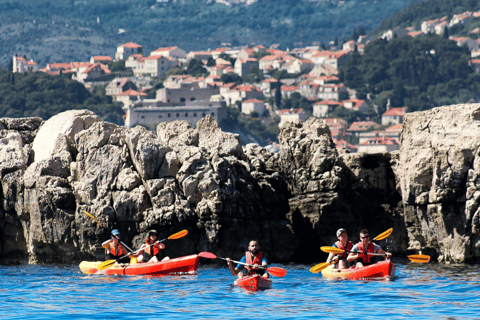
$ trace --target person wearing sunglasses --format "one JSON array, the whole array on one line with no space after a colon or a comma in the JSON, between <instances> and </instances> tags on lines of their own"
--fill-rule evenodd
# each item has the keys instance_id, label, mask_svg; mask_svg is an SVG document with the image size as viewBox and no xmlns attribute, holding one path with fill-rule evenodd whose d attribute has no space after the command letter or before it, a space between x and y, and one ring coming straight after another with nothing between
<instances>
[{"instance_id":1,"label":"person wearing sunglasses","mask_svg":"<svg viewBox=\"0 0 480 320\"><path fill-rule=\"evenodd\" d=\"M238 276L238 280L245 276L253 274L259 274L263 277L268 278L269 275L266 271L268 264L267 260L263 254L260 250L260 246L258 240L253 240L249 242L248 250L239 262L246 263L252 266L245 266L241 264L237 264L234 270L232 262L230 258L226 258L228 266L230 271L233 276Z\"/></svg>"},{"instance_id":2,"label":"person wearing sunglasses","mask_svg":"<svg viewBox=\"0 0 480 320\"><path fill-rule=\"evenodd\" d=\"M136 256L138 257L138 262L157 262L162 260L161 255L161 250L165 248L164 244L158 241L158 232L155 230L150 230L147 234L145 239L145 243L141 246ZM164 261L167 257L163 259Z\"/></svg>"},{"instance_id":3,"label":"person wearing sunglasses","mask_svg":"<svg viewBox=\"0 0 480 320\"><path fill-rule=\"evenodd\" d=\"M349 240L348 242L348 237L347 230L343 228L339 228L336 233L338 241L331 246L347 251L341 254L330 253L328 257L326 262L335 264L335 268L340 269L350 268L349 264L347 260L348 252L352 250L353 245Z\"/></svg>"},{"instance_id":4,"label":"person wearing sunglasses","mask_svg":"<svg viewBox=\"0 0 480 320\"><path fill-rule=\"evenodd\" d=\"M121 234L118 229L114 229L111 233L111 239L108 240L102 243L102 247L105 248L106 254L106 260L114 260L124 256L128 254L128 251L124 248L120 242L121 238ZM126 263L131 259L127 256L117 262L122 263Z\"/></svg>"},{"instance_id":5,"label":"person wearing sunglasses","mask_svg":"<svg viewBox=\"0 0 480 320\"><path fill-rule=\"evenodd\" d=\"M384 251L381 247L374 243L370 242L370 238L369 233L367 229L362 229L360 232L360 242L353 246L351 253L347 256L347 261L357 260L356 265L356 269L368 265L370 265L376 262L375 256L367 254L370 253L376 253L385 254L387 259L391 257L391 253Z\"/></svg>"}]
</instances>

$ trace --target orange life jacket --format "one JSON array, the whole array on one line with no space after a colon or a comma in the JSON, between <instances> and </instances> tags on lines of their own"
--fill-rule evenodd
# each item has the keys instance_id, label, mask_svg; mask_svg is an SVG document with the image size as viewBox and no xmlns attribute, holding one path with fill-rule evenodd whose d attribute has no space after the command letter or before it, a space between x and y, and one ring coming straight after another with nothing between
<instances>
[{"instance_id":1,"label":"orange life jacket","mask_svg":"<svg viewBox=\"0 0 480 320\"><path fill-rule=\"evenodd\" d=\"M166 246L162 243L157 244L159 245L152 245L149 241L149 237L147 236L145 240L145 244L149 247L145 248L145 252L151 256L155 256L159 253L160 249L164 249L165 247Z\"/></svg>"},{"instance_id":2,"label":"orange life jacket","mask_svg":"<svg viewBox=\"0 0 480 320\"><path fill-rule=\"evenodd\" d=\"M252 265L256 264L260 265L262 264L262 260L263 252L258 252L255 256L249 251L248 250L245 254L246 258L246 263ZM254 269L253 267L247 266L246 267L247 269L251 271L257 270L259 269Z\"/></svg>"},{"instance_id":3,"label":"orange life jacket","mask_svg":"<svg viewBox=\"0 0 480 320\"><path fill-rule=\"evenodd\" d=\"M115 247L114 243L112 242L109 243L109 248L107 253L109 253L113 255L114 256L122 256L126 254L125 250L124 250L122 245L120 244L118 244L118 247Z\"/></svg>"},{"instance_id":4,"label":"orange life jacket","mask_svg":"<svg viewBox=\"0 0 480 320\"><path fill-rule=\"evenodd\" d=\"M338 241L334 243L336 244L334 245L338 246L336 247L345 251L351 251L351 250L353 246L351 242L349 241L347 241L347 245L344 248L341 241ZM347 252L345 252L341 254L336 254L338 255L340 260L345 260L347 257L349 253Z\"/></svg>"},{"instance_id":5,"label":"orange life jacket","mask_svg":"<svg viewBox=\"0 0 480 320\"><path fill-rule=\"evenodd\" d=\"M374 252L374 243L370 242L367 248L368 249L365 249L362 242L360 242L357 244L359 251L359 256L365 263L366 264L370 264L372 256L367 254L367 252L375 253Z\"/></svg>"}]
</instances>

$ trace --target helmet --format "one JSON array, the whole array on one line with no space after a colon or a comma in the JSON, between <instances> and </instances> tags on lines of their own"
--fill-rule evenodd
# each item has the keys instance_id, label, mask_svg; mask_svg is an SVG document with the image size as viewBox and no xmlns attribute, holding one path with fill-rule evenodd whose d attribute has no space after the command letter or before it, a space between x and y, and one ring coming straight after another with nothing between
<instances>
[{"instance_id":1,"label":"helmet","mask_svg":"<svg viewBox=\"0 0 480 320\"><path fill-rule=\"evenodd\" d=\"M340 236L343 232L347 232L347 230L343 228L339 228L341 229L338 229L336 233L337 237Z\"/></svg>"},{"instance_id":2,"label":"helmet","mask_svg":"<svg viewBox=\"0 0 480 320\"><path fill-rule=\"evenodd\" d=\"M121 234L119 230L117 229L113 229L115 230L112 230L111 234L114 236L119 237L121 237Z\"/></svg>"},{"instance_id":3,"label":"helmet","mask_svg":"<svg viewBox=\"0 0 480 320\"><path fill-rule=\"evenodd\" d=\"M157 234L158 236L158 234L157 230L151 229L153 230L151 230L146 234L149 236L152 234Z\"/></svg>"}]
</instances>

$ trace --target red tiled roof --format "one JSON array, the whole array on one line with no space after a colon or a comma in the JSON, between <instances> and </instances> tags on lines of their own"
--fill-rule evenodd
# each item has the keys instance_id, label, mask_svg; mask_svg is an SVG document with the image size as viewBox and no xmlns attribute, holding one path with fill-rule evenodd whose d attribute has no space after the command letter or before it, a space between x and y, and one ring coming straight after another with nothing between
<instances>
[{"instance_id":1,"label":"red tiled roof","mask_svg":"<svg viewBox=\"0 0 480 320\"><path fill-rule=\"evenodd\" d=\"M337 102L339 101L327 100L323 100L314 104L315 105L340 105L343 103Z\"/></svg>"},{"instance_id":2,"label":"red tiled roof","mask_svg":"<svg viewBox=\"0 0 480 320\"><path fill-rule=\"evenodd\" d=\"M304 110L302 109L283 109L278 112L279 115L294 114L299 114Z\"/></svg>"},{"instance_id":3,"label":"red tiled roof","mask_svg":"<svg viewBox=\"0 0 480 320\"><path fill-rule=\"evenodd\" d=\"M136 91L132 89L130 89L126 91L119 94L119 96L147 96L147 94L143 92Z\"/></svg>"},{"instance_id":4,"label":"red tiled roof","mask_svg":"<svg viewBox=\"0 0 480 320\"><path fill-rule=\"evenodd\" d=\"M405 112L405 108L390 108L392 109L388 110L381 115L383 116L403 116Z\"/></svg>"},{"instance_id":5,"label":"red tiled roof","mask_svg":"<svg viewBox=\"0 0 480 320\"><path fill-rule=\"evenodd\" d=\"M399 142L395 139L388 137L376 137L359 144L359 146L362 145L362 146L371 145L399 145Z\"/></svg>"},{"instance_id":6,"label":"red tiled roof","mask_svg":"<svg viewBox=\"0 0 480 320\"><path fill-rule=\"evenodd\" d=\"M93 56L94 60L97 61L112 61L112 58L109 56Z\"/></svg>"},{"instance_id":7,"label":"red tiled roof","mask_svg":"<svg viewBox=\"0 0 480 320\"><path fill-rule=\"evenodd\" d=\"M249 99L242 102L245 103L262 103L264 102L258 99Z\"/></svg>"},{"instance_id":8,"label":"red tiled roof","mask_svg":"<svg viewBox=\"0 0 480 320\"><path fill-rule=\"evenodd\" d=\"M132 42L127 42L129 43L126 43L120 46L120 47L133 48L142 48L142 46Z\"/></svg>"}]
</instances>

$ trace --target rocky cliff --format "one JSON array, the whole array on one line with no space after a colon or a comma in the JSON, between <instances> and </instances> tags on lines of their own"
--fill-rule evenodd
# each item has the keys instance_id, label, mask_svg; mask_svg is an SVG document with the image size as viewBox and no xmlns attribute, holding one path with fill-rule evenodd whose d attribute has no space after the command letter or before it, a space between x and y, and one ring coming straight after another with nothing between
<instances>
[{"instance_id":1,"label":"rocky cliff","mask_svg":"<svg viewBox=\"0 0 480 320\"><path fill-rule=\"evenodd\" d=\"M312 118L304 123L289 123L280 132L280 152L274 154L254 144L242 146L238 136L221 130L211 117L204 118L194 128L185 122L160 123L155 134L141 127L129 129L105 122L89 111L67 111L44 122L40 118L0 119L0 231L1 263L76 262L86 259L104 259L100 243L109 238L109 231L116 227L122 231L124 242L137 249L148 229L158 229L162 239L182 229L190 230L186 237L166 242L166 255L177 256L203 251L211 251L221 256L241 257L249 239L258 239L272 261L314 262L326 258L318 246L333 243L337 228L347 228L354 239L361 228L368 228L373 236L394 226L394 233L382 245L397 253L423 252L445 261L465 262L478 260L480 255L475 226L480 211L478 201L480 191L476 190L478 171L478 105L459 105L406 115L401 152L389 154L350 154L337 151L333 143L328 128L321 120ZM99 224L88 216L85 211L97 218Z\"/></svg>"}]
</instances>

